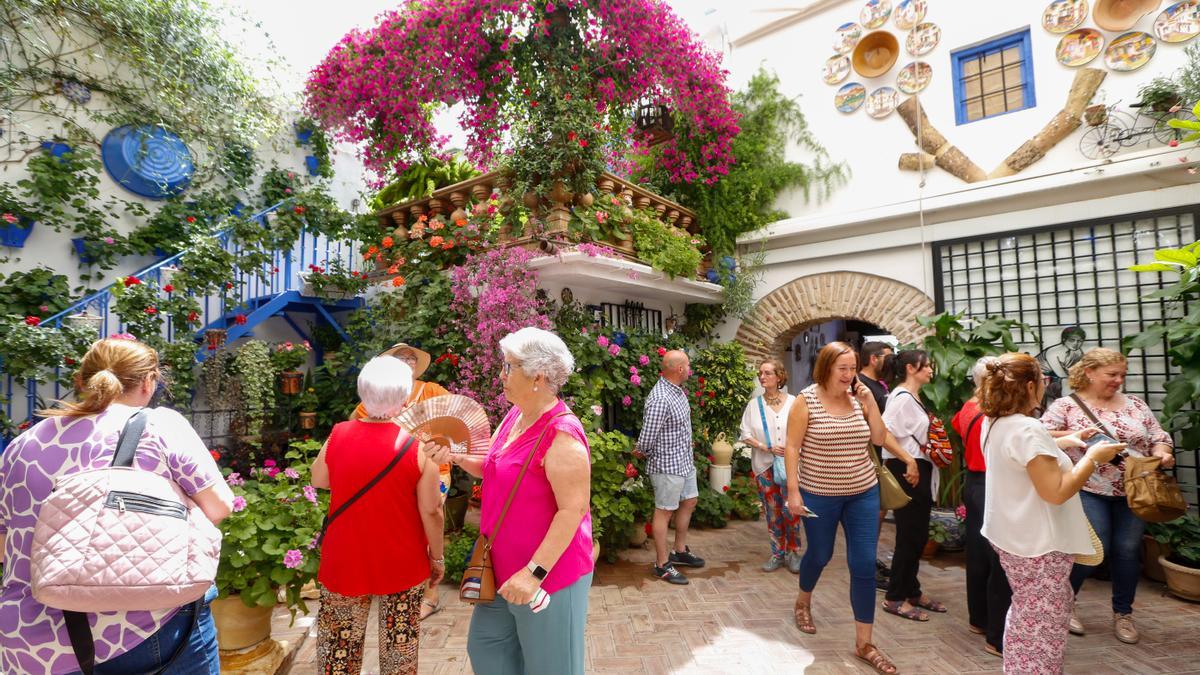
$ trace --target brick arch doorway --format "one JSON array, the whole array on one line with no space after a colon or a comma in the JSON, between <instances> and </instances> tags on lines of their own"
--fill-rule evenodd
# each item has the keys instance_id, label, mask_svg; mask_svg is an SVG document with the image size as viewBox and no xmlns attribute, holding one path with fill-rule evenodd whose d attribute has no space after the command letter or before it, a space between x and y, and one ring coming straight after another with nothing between
<instances>
[{"instance_id":1,"label":"brick arch doorway","mask_svg":"<svg viewBox=\"0 0 1200 675\"><path fill-rule=\"evenodd\" d=\"M902 282L875 275L857 272L831 272L801 277L785 284L760 299L738 329L735 338L745 349L748 359L753 363L770 356L779 357L789 348L794 338L809 327L834 319L847 319L873 324L887 330L903 343L917 341L924 334L914 319L920 315L931 315L936 313L932 299L917 288Z\"/></svg>"}]
</instances>

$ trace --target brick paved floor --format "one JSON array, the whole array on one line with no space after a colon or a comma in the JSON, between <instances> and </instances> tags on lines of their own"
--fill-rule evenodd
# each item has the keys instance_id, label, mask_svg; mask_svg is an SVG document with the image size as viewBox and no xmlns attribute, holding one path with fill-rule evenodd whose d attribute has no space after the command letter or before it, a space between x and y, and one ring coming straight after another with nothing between
<instances>
[{"instance_id":1,"label":"brick paved floor","mask_svg":"<svg viewBox=\"0 0 1200 675\"><path fill-rule=\"evenodd\" d=\"M695 531L690 547L708 560L707 568L689 573L692 583L682 588L648 578L647 571L653 556L649 549L629 549L617 564L599 566L591 593L587 633L588 673L734 673L740 675L776 673L872 673L852 656L853 623L848 604L848 577L840 544L813 597L817 635L803 635L794 627L791 612L797 585L796 577L783 569L767 575L758 568L769 552L762 522L733 522L727 529ZM1090 580L1081 593L1078 610L1089 634L1068 641L1067 673L1200 673L1200 606L1166 596L1165 586L1143 579L1135 607L1142 639L1138 645L1124 645L1111 636L1108 583ZM943 556L921 567L922 584L928 594L946 604L950 611L922 624L877 612L874 641L896 662L902 673L1000 673L1000 660L983 653L983 639L967 630L962 556ZM422 632L420 673L471 673L465 650L471 607L458 602L451 587L444 587L445 609L425 622ZM294 675L315 674L315 641L306 640L290 672ZM377 672L373 617L363 672ZM881 548L890 550L891 524L885 526Z\"/></svg>"}]
</instances>

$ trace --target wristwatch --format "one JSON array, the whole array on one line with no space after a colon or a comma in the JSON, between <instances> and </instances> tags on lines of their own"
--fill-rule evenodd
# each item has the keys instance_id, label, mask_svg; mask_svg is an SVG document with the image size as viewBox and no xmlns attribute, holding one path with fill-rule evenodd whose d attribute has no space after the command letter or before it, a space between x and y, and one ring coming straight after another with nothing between
<instances>
[{"instance_id":1,"label":"wristwatch","mask_svg":"<svg viewBox=\"0 0 1200 675\"><path fill-rule=\"evenodd\" d=\"M540 581L544 580L548 574L548 570L544 568L532 561L527 564L526 569L530 571L534 577Z\"/></svg>"}]
</instances>

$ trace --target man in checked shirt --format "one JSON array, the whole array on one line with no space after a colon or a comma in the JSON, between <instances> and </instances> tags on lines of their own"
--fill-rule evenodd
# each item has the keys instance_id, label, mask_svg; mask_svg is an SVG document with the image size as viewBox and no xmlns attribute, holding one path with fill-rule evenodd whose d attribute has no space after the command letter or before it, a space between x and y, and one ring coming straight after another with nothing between
<instances>
[{"instance_id":1,"label":"man in checked shirt","mask_svg":"<svg viewBox=\"0 0 1200 675\"><path fill-rule=\"evenodd\" d=\"M647 458L647 469L654 489L655 507L652 528L657 558L651 574L673 584L687 584L688 580L675 566L703 567L706 561L691 553L686 544L688 529L698 498L697 471L694 459L689 400L682 386L690 375L689 358L683 351L674 350L664 353L660 378L646 399L643 425L636 449ZM674 549L668 555L667 530L673 513L675 521Z\"/></svg>"}]
</instances>

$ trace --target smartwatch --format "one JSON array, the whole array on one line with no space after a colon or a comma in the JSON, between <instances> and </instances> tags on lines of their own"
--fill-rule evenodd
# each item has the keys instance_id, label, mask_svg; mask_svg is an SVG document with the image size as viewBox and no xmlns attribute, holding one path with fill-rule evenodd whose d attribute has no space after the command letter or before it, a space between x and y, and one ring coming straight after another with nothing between
<instances>
[{"instance_id":1,"label":"smartwatch","mask_svg":"<svg viewBox=\"0 0 1200 675\"><path fill-rule=\"evenodd\" d=\"M532 561L527 564L526 569L530 571L534 577L540 581L544 580L548 574L548 570L544 568Z\"/></svg>"}]
</instances>

